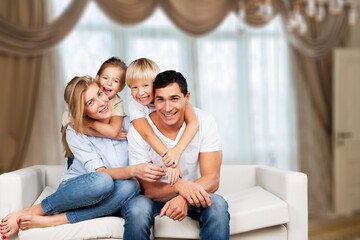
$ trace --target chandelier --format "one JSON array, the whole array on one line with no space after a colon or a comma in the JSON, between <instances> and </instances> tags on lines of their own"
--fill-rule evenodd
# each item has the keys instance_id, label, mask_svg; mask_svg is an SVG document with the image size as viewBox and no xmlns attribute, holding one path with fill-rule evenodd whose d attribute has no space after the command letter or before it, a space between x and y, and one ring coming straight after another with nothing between
<instances>
[{"instance_id":1,"label":"chandelier","mask_svg":"<svg viewBox=\"0 0 360 240\"><path fill-rule=\"evenodd\" d=\"M347 20L349 25L355 25L358 18L358 9L360 4L360 0L297 0L293 1L277 0L275 1L281 1L289 11L287 18L287 29L292 32L295 32L301 35L306 34L308 28L306 19L315 19L317 23L323 22L327 15L328 14L335 15L339 15L345 12L347 15ZM257 15L262 17L265 20L270 20L273 16L273 6L270 0L257 0L255 1L251 0L252 4L257 4ZM246 8L245 0L239 0L239 4L238 17L240 25L244 23L246 16Z\"/></svg>"}]
</instances>

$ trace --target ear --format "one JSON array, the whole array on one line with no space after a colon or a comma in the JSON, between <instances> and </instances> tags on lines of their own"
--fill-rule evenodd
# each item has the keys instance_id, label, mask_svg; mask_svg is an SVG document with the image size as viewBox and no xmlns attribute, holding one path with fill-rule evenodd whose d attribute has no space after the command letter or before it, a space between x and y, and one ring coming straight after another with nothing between
<instances>
[{"instance_id":1,"label":"ear","mask_svg":"<svg viewBox=\"0 0 360 240\"><path fill-rule=\"evenodd\" d=\"M189 102L190 100L190 93L189 90L185 96L186 101Z\"/></svg>"}]
</instances>

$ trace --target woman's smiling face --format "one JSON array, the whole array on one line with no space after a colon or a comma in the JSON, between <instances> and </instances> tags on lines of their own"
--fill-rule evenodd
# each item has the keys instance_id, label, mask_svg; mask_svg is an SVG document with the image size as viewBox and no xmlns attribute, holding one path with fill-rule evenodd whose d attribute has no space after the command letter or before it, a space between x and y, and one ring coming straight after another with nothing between
<instances>
[{"instance_id":1,"label":"woman's smiling face","mask_svg":"<svg viewBox=\"0 0 360 240\"><path fill-rule=\"evenodd\" d=\"M108 105L109 100L106 94L100 89L96 83L92 83L94 84L89 85L87 89L84 94L85 111L86 115L93 119L105 122L110 120L111 116L111 110L109 107L109 103Z\"/></svg>"}]
</instances>

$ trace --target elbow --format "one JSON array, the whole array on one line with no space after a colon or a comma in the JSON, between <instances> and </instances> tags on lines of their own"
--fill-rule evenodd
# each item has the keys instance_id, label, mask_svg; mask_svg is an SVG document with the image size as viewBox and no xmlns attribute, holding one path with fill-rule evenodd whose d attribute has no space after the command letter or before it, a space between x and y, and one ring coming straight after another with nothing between
<instances>
[{"instance_id":1,"label":"elbow","mask_svg":"<svg viewBox=\"0 0 360 240\"><path fill-rule=\"evenodd\" d=\"M220 183L220 175L218 174L214 174L213 177L212 181L212 185L211 185L210 189L209 193L210 192L214 193L215 192L219 189Z\"/></svg>"},{"instance_id":2,"label":"elbow","mask_svg":"<svg viewBox=\"0 0 360 240\"><path fill-rule=\"evenodd\" d=\"M143 190L143 195L144 195L150 199L155 200L157 196L155 192L150 190L145 189L141 189Z\"/></svg>"},{"instance_id":3,"label":"elbow","mask_svg":"<svg viewBox=\"0 0 360 240\"><path fill-rule=\"evenodd\" d=\"M197 120L194 125L194 128L197 130L199 130L199 122Z\"/></svg>"},{"instance_id":4,"label":"elbow","mask_svg":"<svg viewBox=\"0 0 360 240\"><path fill-rule=\"evenodd\" d=\"M219 189L220 184L218 183L220 183L219 179L216 183L215 181L213 188L211 192L214 193Z\"/></svg>"},{"instance_id":5,"label":"elbow","mask_svg":"<svg viewBox=\"0 0 360 240\"><path fill-rule=\"evenodd\" d=\"M111 131L111 132L108 137L113 139L117 139L118 135L119 135L118 132L114 131Z\"/></svg>"}]
</instances>

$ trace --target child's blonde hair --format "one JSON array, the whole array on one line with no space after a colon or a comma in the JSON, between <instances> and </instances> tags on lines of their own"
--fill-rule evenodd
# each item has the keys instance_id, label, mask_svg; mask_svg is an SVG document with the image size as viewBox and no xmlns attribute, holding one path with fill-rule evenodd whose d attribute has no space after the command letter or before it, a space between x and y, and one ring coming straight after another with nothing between
<instances>
[{"instance_id":1,"label":"child's blonde hair","mask_svg":"<svg viewBox=\"0 0 360 240\"><path fill-rule=\"evenodd\" d=\"M126 73L126 84L130 87L136 81L149 82L153 82L156 76L160 71L160 69L157 64L153 61L149 59L145 58L140 58L138 59L133 61L128 67Z\"/></svg>"}]
</instances>

